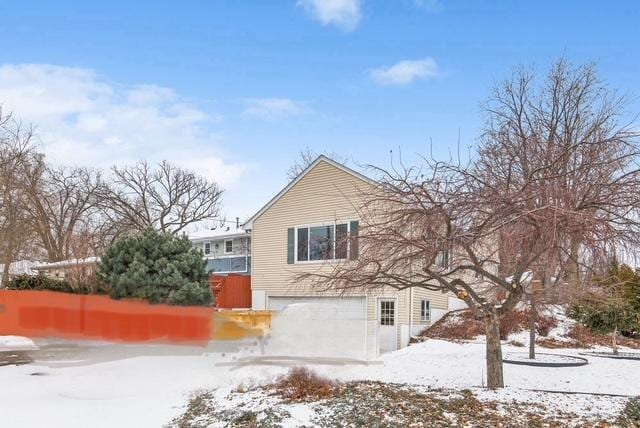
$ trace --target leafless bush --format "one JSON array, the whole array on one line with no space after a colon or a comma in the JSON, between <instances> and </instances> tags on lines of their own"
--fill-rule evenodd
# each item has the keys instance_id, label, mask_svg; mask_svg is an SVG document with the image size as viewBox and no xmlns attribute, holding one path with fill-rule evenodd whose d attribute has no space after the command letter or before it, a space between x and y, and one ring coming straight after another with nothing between
<instances>
[{"instance_id":1,"label":"leafless bush","mask_svg":"<svg viewBox=\"0 0 640 428\"><path fill-rule=\"evenodd\" d=\"M286 400L293 401L316 401L334 396L339 390L339 386L337 382L320 376L305 367L295 367L287 374L279 378L273 386L274 391L280 396Z\"/></svg>"}]
</instances>

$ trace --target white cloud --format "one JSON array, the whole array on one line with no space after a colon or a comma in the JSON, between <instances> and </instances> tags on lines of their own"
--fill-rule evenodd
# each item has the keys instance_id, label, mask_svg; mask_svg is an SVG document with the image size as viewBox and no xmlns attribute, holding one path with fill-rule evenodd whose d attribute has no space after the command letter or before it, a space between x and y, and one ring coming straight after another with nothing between
<instances>
[{"instance_id":1,"label":"white cloud","mask_svg":"<svg viewBox=\"0 0 640 428\"><path fill-rule=\"evenodd\" d=\"M299 115L306 111L305 107L301 104L293 100L286 98L254 98L245 100L246 107L244 111L245 114L266 120L270 120L281 119L287 117Z\"/></svg>"},{"instance_id":2,"label":"white cloud","mask_svg":"<svg viewBox=\"0 0 640 428\"><path fill-rule=\"evenodd\" d=\"M376 82L383 85L407 85L412 83L417 80L436 77L440 74L440 70L437 64L433 58L428 57L418 60L403 60L389 67L383 67L375 69L370 72L371 78Z\"/></svg>"},{"instance_id":3,"label":"white cloud","mask_svg":"<svg viewBox=\"0 0 640 428\"><path fill-rule=\"evenodd\" d=\"M173 89L161 87L154 85L140 85L128 91L128 101L137 105L143 105L158 104L172 101L177 97Z\"/></svg>"},{"instance_id":4,"label":"white cloud","mask_svg":"<svg viewBox=\"0 0 640 428\"><path fill-rule=\"evenodd\" d=\"M414 4L418 7L431 13L435 13L440 12L443 8L443 6L440 0L414 0Z\"/></svg>"},{"instance_id":5,"label":"white cloud","mask_svg":"<svg viewBox=\"0 0 640 428\"><path fill-rule=\"evenodd\" d=\"M27 123L35 123L45 154L54 162L106 168L114 164L131 163L143 159L153 162L166 159L216 180L224 187L235 183L246 169L246 165L226 162L221 155L221 142L212 126L220 119L216 115L202 110L181 99L172 89L151 85L141 85L128 88L113 84L91 70L40 64L0 66L0 104Z\"/></svg>"},{"instance_id":6,"label":"white cloud","mask_svg":"<svg viewBox=\"0 0 640 428\"><path fill-rule=\"evenodd\" d=\"M353 31L358 25L361 17L360 10L360 0L298 0L297 4L302 7L323 25L334 25L345 31Z\"/></svg>"}]
</instances>

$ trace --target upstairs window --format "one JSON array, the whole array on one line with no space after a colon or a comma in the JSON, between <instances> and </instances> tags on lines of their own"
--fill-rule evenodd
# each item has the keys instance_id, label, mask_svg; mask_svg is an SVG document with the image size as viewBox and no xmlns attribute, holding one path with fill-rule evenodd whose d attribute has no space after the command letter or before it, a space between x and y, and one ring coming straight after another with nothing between
<instances>
[{"instance_id":1,"label":"upstairs window","mask_svg":"<svg viewBox=\"0 0 640 428\"><path fill-rule=\"evenodd\" d=\"M309 260L308 256L309 252L309 228L299 228L297 231L297 261L307 261Z\"/></svg>"},{"instance_id":2,"label":"upstairs window","mask_svg":"<svg viewBox=\"0 0 640 428\"><path fill-rule=\"evenodd\" d=\"M335 259L345 259L348 257L349 237L349 225L345 223L346 224L337 224L335 231Z\"/></svg>"},{"instance_id":3,"label":"upstairs window","mask_svg":"<svg viewBox=\"0 0 640 428\"><path fill-rule=\"evenodd\" d=\"M309 227L309 260L315 261L320 260L328 260L333 258L333 244L334 226L321 226L317 227Z\"/></svg>"},{"instance_id":4,"label":"upstairs window","mask_svg":"<svg viewBox=\"0 0 640 428\"><path fill-rule=\"evenodd\" d=\"M229 254L233 253L233 240L225 240L224 245L224 250L225 254Z\"/></svg>"},{"instance_id":5,"label":"upstairs window","mask_svg":"<svg viewBox=\"0 0 640 428\"><path fill-rule=\"evenodd\" d=\"M305 226L296 228L296 261L299 262L344 259L348 258L349 250L349 238L350 228L349 223L342 223L338 224L317 226Z\"/></svg>"},{"instance_id":6,"label":"upstairs window","mask_svg":"<svg viewBox=\"0 0 640 428\"><path fill-rule=\"evenodd\" d=\"M203 252L205 256L207 256L211 255L212 251L211 248L211 242L207 241L208 242L204 242L203 247Z\"/></svg>"}]
</instances>

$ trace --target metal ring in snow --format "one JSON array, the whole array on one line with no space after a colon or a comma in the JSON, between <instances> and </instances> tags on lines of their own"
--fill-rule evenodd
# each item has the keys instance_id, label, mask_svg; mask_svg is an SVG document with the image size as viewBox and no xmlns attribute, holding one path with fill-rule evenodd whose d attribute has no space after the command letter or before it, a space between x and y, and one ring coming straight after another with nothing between
<instances>
[{"instance_id":1,"label":"metal ring in snow","mask_svg":"<svg viewBox=\"0 0 640 428\"><path fill-rule=\"evenodd\" d=\"M580 355L595 357L608 358L614 359L633 360L640 361L640 352L624 352L617 355L612 353L604 352L581 352Z\"/></svg>"},{"instance_id":2,"label":"metal ring in snow","mask_svg":"<svg viewBox=\"0 0 640 428\"><path fill-rule=\"evenodd\" d=\"M553 362L543 362L534 360L530 361L524 360L510 360L504 357L503 362L508 364L523 365L539 367L549 367L553 368L568 367L576 367L583 366L588 364L588 360L585 358L570 355L554 354L548 354L536 353L536 355L549 355L563 357L566 359L574 360L573 361ZM524 352L519 354L525 354Z\"/></svg>"}]
</instances>

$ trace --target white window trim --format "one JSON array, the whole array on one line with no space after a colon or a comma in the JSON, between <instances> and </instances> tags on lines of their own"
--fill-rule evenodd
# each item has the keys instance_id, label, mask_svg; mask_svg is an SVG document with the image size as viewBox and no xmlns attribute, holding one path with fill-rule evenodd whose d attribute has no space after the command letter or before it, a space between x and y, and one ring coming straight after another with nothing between
<instances>
[{"instance_id":1,"label":"white window trim","mask_svg":"<svg viewBox=\"0 0 640 428\"><path fill-rule=\"evenodd\" d=\"M343 224L347 224L347 236L350 237L351 231L351 222L356 220L333 221L332 222L316 223L300 225L294 227L294 264L313 264L334 263L350 259L351 249L351 242L348 240L347 254L347 258L335 259L335 237L336 225ZM332 245L333 253L333 258L324 260L298 260L298 229L309 229L315 227L322 227L324 226L334 226L333 247ZM310 230L307 238L310 243ZM308 246L308 254L310 258L310 249Z\"/></svg>"},{"instance_id":2,"label":"white window trim","mask_svg":"<svg viewBox=\"0 0 640 428\"><path fill-rule=\"evenodd\" d=\"M225 240L224 241L224 254L233 254L233 239L227 239ZM231 242L231 251L227 251L227 242Z\"/></svg>"},{"instance_id":3,"label":"white window trim","mask_svg":"<svg viewBox=\"0 0 640 428\"><path fill-rule=\"evenodd\" d=\"M202 247L203 253L204 256L209 256L213 255L213 251L212 242L210 241L204 241L202 245L204 246ZM207 254L206 249L206 245L209 244L209 251Z\"/></svg>"},{"instance_id":4,"label":"white window trim","mask_svg":"<svg viewBox=\"0 0 640 428\"><path fill-rule=\"evenodd\" d=\"M398 327L399 314L398 299L395 297L388 297L382 296L377 298L377 328L384 327ZM394 324L392 325L381 325L382 319L382 313L381 315L382 309L381 304L383 301L394 302L394 316L393 320Z\"/></svg>"},{"instance_id":5,"label":"white window trim","mask_svg":"<svg viewBox=\"0 0 640 428\"><path fill-rule=\"evenodd\" d=\"M430 300L428 299L421 299L420 302L421 307L420 308L420 321L425 322L430 322L431 320L431 307ZM423 314L423 305L424 301L428 303L428 316L425 318Z\"/></svg>"}]
</instances>

